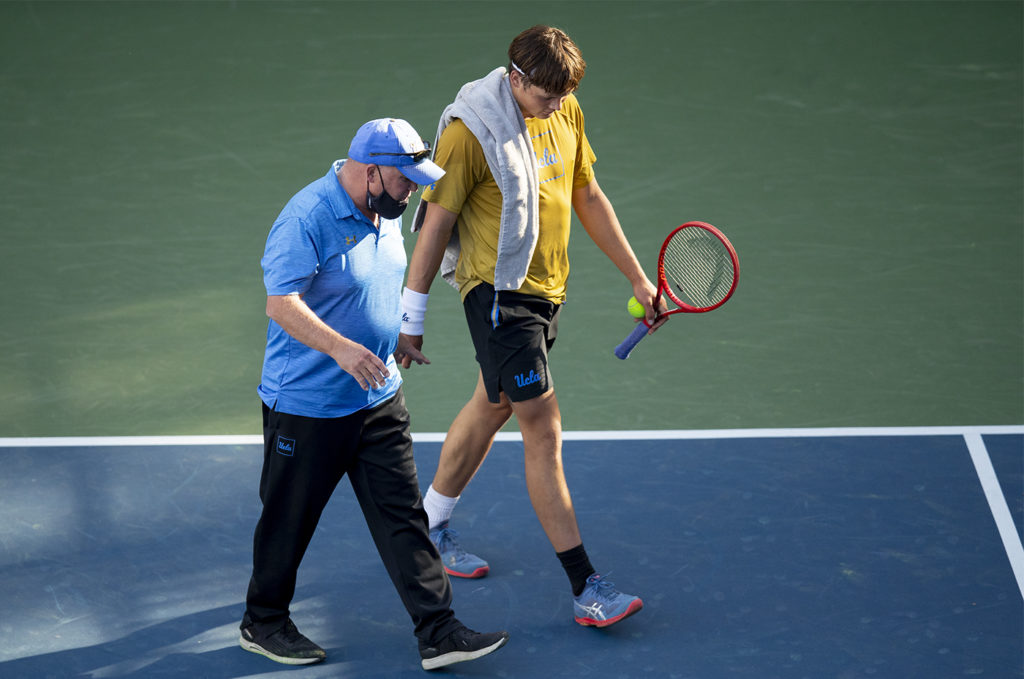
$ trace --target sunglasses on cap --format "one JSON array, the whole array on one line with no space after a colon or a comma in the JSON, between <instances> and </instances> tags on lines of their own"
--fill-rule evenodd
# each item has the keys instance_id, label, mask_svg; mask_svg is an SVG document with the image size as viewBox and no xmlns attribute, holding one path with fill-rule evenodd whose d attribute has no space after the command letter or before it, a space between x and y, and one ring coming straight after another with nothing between
<instances>
[{"instance_id":1,"label":"sunglasses on cap","mask_svg":"<svg viewBox=\"0 0 1024 679\"><path fill-rule=\"evenodd\" d=\"M421 150L408 152L373 152L369 153L369 156L399 156L410 157L414 163L418 163L428 158L431 153L431 147L429 142L424 141L425 148Z\"/></svg>"}]
</instances>

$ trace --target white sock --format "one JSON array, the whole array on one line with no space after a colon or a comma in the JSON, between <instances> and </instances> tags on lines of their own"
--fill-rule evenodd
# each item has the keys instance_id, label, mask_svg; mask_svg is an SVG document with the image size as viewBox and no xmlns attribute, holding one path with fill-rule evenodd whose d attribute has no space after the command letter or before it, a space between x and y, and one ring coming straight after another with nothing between
<instances>
[{"instance_id":1,"label":"white sock","mask_svg":"<svg viewBox=\"0 0 1024 679\"><path fill-rule=\"evenodd\" d=\"M460 496L453 498L442 495L435 490L431 484L424 498L423 503L428 516L428 525L430 529L433 529L442 523L449 520L453 512L455 506L459 500Z\"/></svg>"}]
</instances>

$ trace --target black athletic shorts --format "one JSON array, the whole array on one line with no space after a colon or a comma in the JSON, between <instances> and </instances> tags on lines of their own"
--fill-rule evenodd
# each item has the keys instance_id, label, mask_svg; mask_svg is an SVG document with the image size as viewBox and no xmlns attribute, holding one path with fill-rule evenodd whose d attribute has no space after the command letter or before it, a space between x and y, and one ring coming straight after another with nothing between
<instances>
[{"instance_id":1,"label":"black athletic shorts","mask_svg":"<svg viewBox=\"0 0 1024 679\"><path fill-rule=\"evenodd\" d=\"M499 404L501 391L512 401L524 401L541 395L554 385L548 366L548 353L557 337L557 325L561 306L542 298L515 292L503 291L495 292L493 286L482 282L470 291L463 303L467 321L489 401Z\"/></svg>"}]
</instances>

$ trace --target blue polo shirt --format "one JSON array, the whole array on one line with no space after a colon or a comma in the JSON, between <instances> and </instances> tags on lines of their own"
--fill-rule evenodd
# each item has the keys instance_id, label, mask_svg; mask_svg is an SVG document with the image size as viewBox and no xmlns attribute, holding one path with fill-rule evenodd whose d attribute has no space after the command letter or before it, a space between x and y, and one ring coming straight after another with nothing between
<instances>
[{"instance_id":1,"label":"blue polo shirt","mask_svg":"<svg viewBox=\"0 0 1024 679\"><path fill-rule=\"evenodd\" d=\"M381 219L379 230L358 210L340 184L335 172L344 161L336 161L324 177L306 186L288 202L271 228L262 262L267 295L298 294L321 320L344 336L370 349L386 364L390 376L382 387L364 391L355 379L340 368L332 358L292 338L273 319L269 322L262 377L258 392L264 403L277 411L302 416L324 418L341 417L385 401L397 392L402 380L393 357L401 324L400 298L406 262L400 219Z\"/></svg>"}]
</instances>

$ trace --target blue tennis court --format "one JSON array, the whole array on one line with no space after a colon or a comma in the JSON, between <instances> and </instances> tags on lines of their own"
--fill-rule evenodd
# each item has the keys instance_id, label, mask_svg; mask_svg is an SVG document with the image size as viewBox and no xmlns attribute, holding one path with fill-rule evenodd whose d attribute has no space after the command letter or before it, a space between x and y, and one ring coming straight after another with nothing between
<instances>
[{"instance_id":1,"label":"blue tennis court","mask_svg":"<svg viewBox=\"0 0 1024 679\"><path fill-rule=\"evenodd\" d=\"M546 676L753 678L1024 676L1024 551L1024 427L966 428L566 433L565 464L586 544L596 566L623 588L645 598L644 612L602 631L573 624L567 582L530 508L523 479L521 445L514 435L503 435L457 510L456 521L466 543L492 563L490 577L454 583L456 612L465 623L480 629L508 628L512 639L502 652L446 672L463 676L533 677ZM292 616L302 630L328 650L327 663L294 670L241 650L236 642L251 558L251 537L259 509L257 494L261 447L254 437L1 440L0 595L6 614L0 624L0 677L270 677L297 670L305 677L421 677L411 625L379 561L351 492L343 482L325 514L302 567ZM439 451L438 435L416 438L421 484L431 478Z\"/></svg>"}]
</instances>

